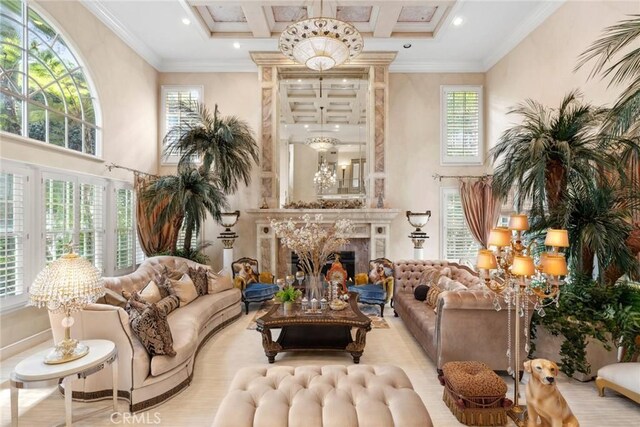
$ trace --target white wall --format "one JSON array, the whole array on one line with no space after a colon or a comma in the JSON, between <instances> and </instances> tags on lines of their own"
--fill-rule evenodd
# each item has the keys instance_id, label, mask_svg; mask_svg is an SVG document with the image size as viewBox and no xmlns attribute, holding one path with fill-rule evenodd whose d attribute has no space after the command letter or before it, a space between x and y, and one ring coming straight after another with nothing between
<instances>
[{"instance_id":1,"label":"white wall","mask_svg":"<svg viewBox=\"0 0 640 427\"><path fill-rule=\"evenodd\" d=\"M108 172L105 165L112 162L148 172L156 172L158 151L157 138L158 96L157 72L107 28L79 2L57 1L44 1L37 4L45 17L61 31L82 59L95 85L102 114L103 160L91 159L51 148L41 143L31 143L3 134L0 149L0 157L91 174L132 181L131 173L119 170ZM0 348L47 329L49 325L47 310L30 307L0 314Z\"/></svg>"}]
</instances>

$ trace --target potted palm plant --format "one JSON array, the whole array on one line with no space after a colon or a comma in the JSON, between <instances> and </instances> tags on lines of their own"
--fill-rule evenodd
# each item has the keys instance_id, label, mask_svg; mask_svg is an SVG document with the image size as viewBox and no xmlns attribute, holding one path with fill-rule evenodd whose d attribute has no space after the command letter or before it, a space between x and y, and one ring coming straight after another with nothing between
<instances>
[{"instance_id":1,"label":"potted palm plant","mask_svg":"<svg viewBox=\"0 0 640 427\"><path fill-rule=\"evenodd\" d=\"M172 239L172 254L201 261L200 247L194 250L191 246L192 236L198 232L209 214L218 222L222 211L228 208L227 195L236 192L241 182L248 186L251 180L251 171L254 164L258 164L258 147L250 127L246 122L234 116L220 116L216 104L213 113L205 106L196 102L183 102L180 107L186 118L170 129L164 139L166 148L165 155L180 155L176 174L158 177L147 185L142 195L150 212L160 203L167 203L154 227L158 233L165 224L176 218L182 218L185 231L183 247L177 248L177 230Z\"/></svg>"}]
</instances>

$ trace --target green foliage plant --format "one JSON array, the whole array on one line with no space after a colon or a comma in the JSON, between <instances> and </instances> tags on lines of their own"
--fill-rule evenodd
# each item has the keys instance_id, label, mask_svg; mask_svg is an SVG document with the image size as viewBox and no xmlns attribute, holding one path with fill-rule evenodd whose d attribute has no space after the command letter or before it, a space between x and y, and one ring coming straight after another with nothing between
<instances>
[{"instance_id":1,"label":"green foliage plant","mask_svg":"<svg viewBox=\"0 0 640 427\"><path fill-rule=\"evenodd\" d=\"M275 295L278 300L283 303L290 302L294 302L303 295L300 290L296 289L292 286L285 286L282 290L278 291Z\"/></svg>"}]
</instances>

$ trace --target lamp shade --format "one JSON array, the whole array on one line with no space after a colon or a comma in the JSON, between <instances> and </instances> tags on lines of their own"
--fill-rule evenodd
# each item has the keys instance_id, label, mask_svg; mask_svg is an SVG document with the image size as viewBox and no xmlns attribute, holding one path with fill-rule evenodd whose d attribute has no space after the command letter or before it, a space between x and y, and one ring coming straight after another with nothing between
<instances>
[{"instance_id":1,"label":"lamp shade","mask_svg":"<svg viewBox=\"0 0 640 427\"><path fill-rule=\"evenodd\" d=\"M76 254L72 252L62 256L43 269L37 276L29 291L29 303L38 307L46 307L52 311L66 311L71 312L79 310L88 304L93 303L104 294L104 282L99 271L90 262Z\"/></svg>"},{"instance_id":2,"label":"lamp shade","mask_svg":"<svg viewBox=\"0 0 640 427\"><path fill-rule=\"evenodd\" d=\"M564 276L568 274L566 259L563 255L559 255L547 254L543 267L543 271L545 274L557 276Z\"/></svg>"},{"instance_id":3,"label":"lamp shade","mask_svg":"<svg viewBox=\"0 0 640 427\"><path fill-rule=\"evenodd\" d=\"M497 262L494 253L490 250L485 249L481 249L478 253L477 260L477 268L481 270L489 270L497 268Z\"/></svg>"},{"instance_id":4,"label":"lamp shade","mask_svg":"<svg viewBox=\"0 0 640 427\"><path fill-rule=\"evenodd\" d=\"M524 231L529 229L528 219L525 214L515 214L510 216L508 228L512 230L520 231Z\"/></svg>"},{"instance_id":5,"label":"lamp shade","mask_svg":"<svg viewBox=\"0 0 640 427\"><path fill-rule=\"evenodd\" d=\"M535 267L534 262L532 258L528 256L514 256L511 271L512 274L520 276L532 276L535 272Z\"/></svg>"},{"instance_id":6,"label":"lamp shade","mask_svg":"<svg viewBox=\"0 0 640 427\"><path fill-rule=\"evenodd\" d=\"M488 246L495 246L500 247L509 246L511 242L511 236L512 238L511 232L508 228L502 227L498 227L491 230L489 235L488 242Z\"/></svg>"},{"instance_id":7,"label":"lamp shade","mask_svg":"<svg viewBox=\"0 0 640 427\"><path fill-rule=\"evenodd\" d=\"M558 247L569 247L568 231L563 229L549 229L546 236L545 241L545 246Z\"/></svg>"}]
</instances>

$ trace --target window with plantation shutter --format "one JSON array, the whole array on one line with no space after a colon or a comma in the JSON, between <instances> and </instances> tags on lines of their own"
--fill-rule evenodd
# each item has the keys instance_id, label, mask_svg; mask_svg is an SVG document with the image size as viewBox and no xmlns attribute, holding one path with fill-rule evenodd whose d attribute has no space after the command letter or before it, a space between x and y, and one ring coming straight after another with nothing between
<instances>
[{"instance_id":1,"label":"window with plantation shutter","mask_svg":"<svg viewBox=\"0 0 640 427\"><path fill-rule=\"evenodd\" d=\"M484 163L483 152L483 100L481 86L441 86L441 164L480 164Z\"/></svg>"},{"instance_id":2,"label":"window with plantation shutter","mask_svg":"<svg viewBox=\"0 0 640 427\"><path fill-rule=\"evenodd\" d=\"M441 236L442 258L450 261L469 260L476 260L477 251L480 247L473 237L467 226L463 213L460 195L458 189L441 189L441 221L442 229Z\"/></svg>"},{"instance_id":3,"label":"window with plantation shutter","mask_svg":"<svg viewBox=\"0 0 640 427\"><path fill-rule=\"evenodd\" d=\"M77 177L54 174L43 174L44 212L45 260L48 264L67 252L66 245L73 241L75 251L103 272L104 244L104 200L105 186L104 182L87 182Z\"/></svg>"},{"instance_id":4,"label":"window with plantation shutter","mask_svg":"<svg viewBox=\"0 0 640 427\"><path fill-rule=\"evenodd\" d=\"M177 245L177 249L179 250L183 248L184 247L185 237L186 228L185 227L185 223L184 220L178 234ZM191 248L194 249L197 247L199 238L198 233L193 232L191 240ZM201 228L200 233L202 230Z\"/></svg>"},{"instance_id":5,"label":"window with plantation shutter","mask_svg":"<svg viewBox=\"0 0 640 427\"><path fill-rule=\"evenodd\" d=\"M136 254L135 247L136 239L135 241L134 202L133 189L124 187L114 188L116 208L115 229L115 270L116 274L129 272L135 269L135 261Z\"/></svg>"},{"instance_id":6,"label":"window with plantation shutter","mask_svg":"<svg viewBox=\"0 0 640 427\"><path fill-rule=\"evenodd\" d=\"M161 135L162 162L166 164L175 164L179 159L179 155L164 155L164 137L170 129L189 119L185 114L183 109L184 103L202 102L203 90L203 86L162 86L161 92L162 102L162 106L161 110L162 114L161 121L162 124Z\"/></svg>"},{"instance_id":7,"label":"window with plantation shutter","mask_svg":"<svg viewBox=\"0 0 640 427\"><path fill-rule=\"evenodd\" d=\"M3 165L0 175L0 300L3 306L9 301L15 302L26 298L25 277L25 249L27 236L25 226L26 212L25 208L26 186L29 179L28 172L17 169L12 169Z\"/></svg>"}]
</instances>

